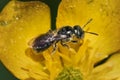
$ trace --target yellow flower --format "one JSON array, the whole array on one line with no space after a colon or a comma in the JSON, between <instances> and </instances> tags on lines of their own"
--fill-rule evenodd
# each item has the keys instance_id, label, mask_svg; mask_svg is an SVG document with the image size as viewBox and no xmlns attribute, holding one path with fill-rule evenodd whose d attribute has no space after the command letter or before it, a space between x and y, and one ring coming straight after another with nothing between
<instances>
[{"instance_id":1,"label":"yellow flower","mask_svg":"<svg viewBox=\"0 0 120 80\"><path fill-rule=\"evenodd\" d=\"M29 47L29 43L32 39L41 34L47 32L50 28L50 11L48 7L43 3L39 1L28 2L10 1L10 2L5 8L0 15L0 59L5 66L19 79L28 80L36 79L37 80L120 80L120 67L119 63L120 59L119 60L120 54L120 37L119 39L120 33L119 31L120 27L120 14L119 5L120 1L119 0L113 1L115 0L103 0L99 1L95 0L62 0L58 10L57 21L57 27L58 29L63 26L68 25L72 26L76 25L80 25L83 26L88 20L92 18L93 20L92 22L87 25L84 29L86 32L89 28L89 31L94 32L99 34L99 36L97 36L86 33L85 34L84 42L79 41L81 42L78 44L68 43L70 47L69 49L58 44L58 48L54 54L50 54L53 48L51 47L47 50L42 53L37 53Z\"/></svg>"}]
</instances>

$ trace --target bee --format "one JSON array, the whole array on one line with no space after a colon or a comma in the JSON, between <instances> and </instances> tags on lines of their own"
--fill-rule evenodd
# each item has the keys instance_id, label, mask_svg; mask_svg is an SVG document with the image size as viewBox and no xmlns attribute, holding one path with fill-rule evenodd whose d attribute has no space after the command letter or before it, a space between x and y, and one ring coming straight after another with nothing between
<instances>
[{"instance_id":1,"label":"bee","mask_svg":"<svg viewBox=\"0 0 120 80\"><path fill-rule=\"evenodd\" d=\"M49 31L45 33L40 35L33 40L32 45L30 45L32 49L36 51L37 53L42 52L46 50L51 46L53 46L53 51L57 50L56 49L56 45L59 41L60 42L62 46L70 47L67 45L67 42L71 42L76 43L77 41L78 40L74 40L73 37L75 37L79 40L84 38L85 33L91 33L89 34L99 35L97 33L89 32L83 30L83 29L86 25L92 21L92 19L91 19L82 27L81 27L78 25L72 26L74 27L68 26L64 26L61 28L57 30L49 30Z\"/></svg>"}]
</instances>

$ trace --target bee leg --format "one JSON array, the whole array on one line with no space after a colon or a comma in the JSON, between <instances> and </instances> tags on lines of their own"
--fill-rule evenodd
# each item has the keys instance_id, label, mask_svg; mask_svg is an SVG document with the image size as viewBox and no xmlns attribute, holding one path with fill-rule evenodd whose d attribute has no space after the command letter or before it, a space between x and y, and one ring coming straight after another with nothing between
<instances>
[{"instance_id":1,"label":"bee leg","mask_svg":"<svg viewBox=\"0 0 120 80\"><path fill-rule=\"evenodd\" d=\"M60 41L61 45L66 47L69 48L69 46L62 41L61 42Z\"/></svg>"},{"instance_id":2,"label":"bee leg","mask_svg":"<svg viewBox=\"0 0 120 80\"><path fill-rule=\"evenodd\" d=\"M57 48L57 44L56 46L57 42L56 41L53 45L52 55L53 54L54 54Z\"/></svg>"}]
</instances>

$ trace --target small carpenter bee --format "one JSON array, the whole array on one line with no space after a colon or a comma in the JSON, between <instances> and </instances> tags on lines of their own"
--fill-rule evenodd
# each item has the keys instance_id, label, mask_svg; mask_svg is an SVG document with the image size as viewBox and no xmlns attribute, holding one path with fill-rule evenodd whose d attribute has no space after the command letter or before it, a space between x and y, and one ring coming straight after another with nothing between
<instances>
[{"instance_id":1,"label":"small carpenter bee","mask_svg":"<svg viewBox=\"0 0 120 80\"><path fill-rule=\"evenodd\" d=\"M47 49L52 45L54 47L53 50L54 52L56 48L56 44L59 42L60 42L62 46L70 47L66 44L66 42L70 42L70 41L74 43L78 42L72 38L75 37L80 40L81 39L85 38L84 37L85 32L88 33L96 35L98 35L98 34L91 32L84 31L83 29L86 25L92 21L92 19L90 19L82 28L78 25L72 26L74 27L69 26L65 26L59 29L60 30L55 30L51 31L51 30L46 33L41 35L34 39L34 42L33 40L32 45L29 45L33 48L32 49L39 53L40 52L42 52Z\"/></svg>"}]
</instances>

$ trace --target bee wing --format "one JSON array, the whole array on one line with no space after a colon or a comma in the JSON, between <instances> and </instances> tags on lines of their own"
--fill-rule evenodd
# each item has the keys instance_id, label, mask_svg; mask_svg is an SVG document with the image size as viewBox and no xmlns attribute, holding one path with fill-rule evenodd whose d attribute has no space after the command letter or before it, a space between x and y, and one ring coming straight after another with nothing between
<instances>
[{"instance_id":1,"label":"bee wing","mask_svg":"<svg viewBox=\"0 0 120 80\"><path fill-rule=\"evenodd\" d=\"M31 49L33 45L33 41L34 42L36 38L32 38L29 42L28 40L28 45Z\"/></svg>"},{"instance_id":2,"label":"bee wing","mask_svg":"<svg viewBox=\"0 0 120 80\"><path fill-rule=\"evenodd\" d=\"M39 34L38 36L33 38L29 41L28 40L28 45L31 49L33 45L33 44L37 37L41 36Z\"/></svg>"}]
</instances>

